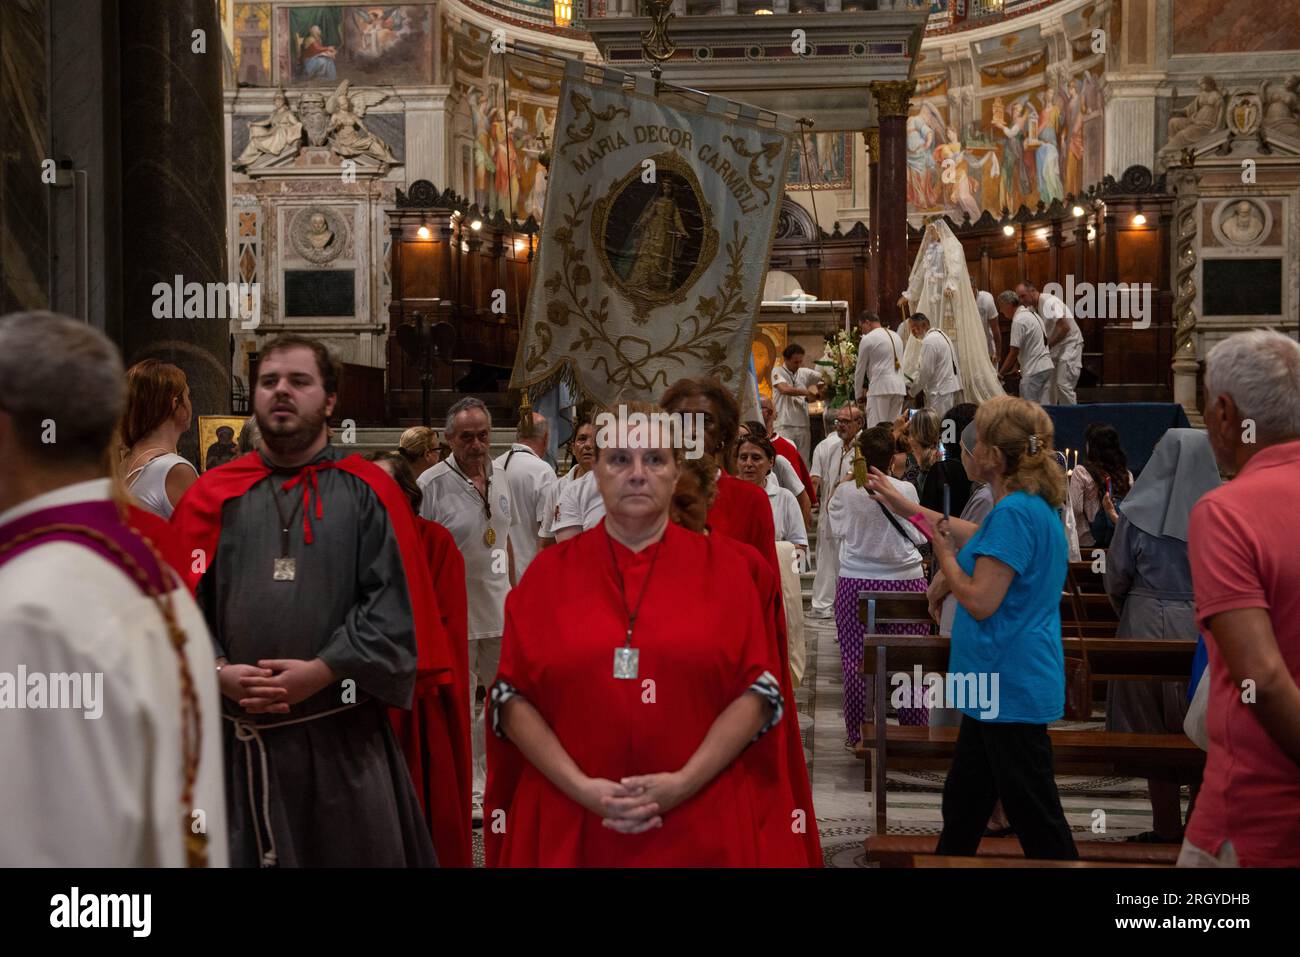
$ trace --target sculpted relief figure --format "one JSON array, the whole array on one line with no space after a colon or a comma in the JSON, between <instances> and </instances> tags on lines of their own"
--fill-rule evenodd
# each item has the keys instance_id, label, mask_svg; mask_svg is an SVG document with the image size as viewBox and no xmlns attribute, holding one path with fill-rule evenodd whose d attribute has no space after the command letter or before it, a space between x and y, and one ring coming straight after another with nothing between
<instances>
[{"instance_id":1,"label":"sculpted relief figure","mask_svg":"<svg viewBox=\"0 0 1300 957\"><path fill-rule=\"evenodd\" d=\"M1185 108L1182 116L1173 116L1168 124L1168 139L1162 151L1173 151L1195 144L1225 125L1224 98L1213 77L1204 75L1199 82L1200 92Z\"/></svg>"},{"instance_id":2,"label":"sculpted relief figure","mask_svg":"<svg viewBox=\"0 0 1300 957\"><path fill-rule=\"evenodd\" d=\"M330 118L329 130L331 147L334 153L340 157L347 158L363 156L372 158L382 164L397 164L397 160L383 139L368 130L362 120L368 108L386 99L386 94L376 91L349 93L349 83L346 79L326 102L325 109Z\"/></svg>"},{"instance_id":3,"label":"sculpted relief figure","mask_svg":"<svg viewBox=\"0 0 1300 957\"><path fill-rule=\"evenodd\" d=\"M249 123L249 142L235 162L235 168L246 168L261 156L278 157L298 150L303 132L303 125L288 104L285 94L281 91L275 95L272 114L266 120Z\"/></svg>"},{"instance_id":4,"label":"sculpted relief figure","mask_svg":"<svg viewBox=\"0 0 1300 957\"><path fill-rule=\"evenodd\" d=\"M1300 97L1296 94L1300 85L1300 76L1293 75L1287 79L1281 87L1273 86L1270 90L1270 82L1266 80L1261 84L1260 96L1265 105L1264 117L1262 123L1266 135L1279 136L1300 142Z\"/></svg>"},{"instance_id":5,"label":"sculpted relief figure","mask_svg":"<svg viewBox=\"0 0 1300 957\"><path fill-rule=\"evenodd\" d=\"M1226 213L1221 223L1221 230L1224 236L1236 245L1250 245L1259 239L1265 225L1263 217L1255 204L1247 200L1241 200Z\"/></svg>"}]
</instances>

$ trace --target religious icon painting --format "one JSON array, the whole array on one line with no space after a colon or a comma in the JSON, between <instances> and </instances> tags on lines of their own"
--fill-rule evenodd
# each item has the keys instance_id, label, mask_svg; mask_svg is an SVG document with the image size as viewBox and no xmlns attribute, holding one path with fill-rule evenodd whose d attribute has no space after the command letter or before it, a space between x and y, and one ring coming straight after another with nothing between
<instances>
[{"instance_id":1,"label":"religious icon painting","mask_svg":"<svg viewBox=\"0 0 1300 957\"><path fill-rule=\"evenodd\" d=\"M718 250L719 236L712 223L712 215L694 171L676 152L669 151L653 156L653 175L647 183L646 168L640 162L615 183L607 196L596 201L592 221L593 241L607 280L644 313L665 304L683 301L700 275L708 268Z\"/></svg>"},{"instance_id":2,"label":"religious icon painting","mask_svg":"<svg viewBox=\"0 0 1300 957\"><path fill-rule=\"evenodd\" d=\"M758 323L755 327L752 349L755 371L760 395L767 398L772 398L771 374L775 364L787 345L788 327L787 323Z\"/></svg>"},{"instance_id":3,"label":"religious icon painting","mask_svg":"<svg viewBox=\"0 0 1300 957\"><path fill-rule=\"evenodd\" d=\"M231 462L239 456L238 440L247 422L247 418L232 416L198 416L200 472Z\"/></svg>"}]
</instances>

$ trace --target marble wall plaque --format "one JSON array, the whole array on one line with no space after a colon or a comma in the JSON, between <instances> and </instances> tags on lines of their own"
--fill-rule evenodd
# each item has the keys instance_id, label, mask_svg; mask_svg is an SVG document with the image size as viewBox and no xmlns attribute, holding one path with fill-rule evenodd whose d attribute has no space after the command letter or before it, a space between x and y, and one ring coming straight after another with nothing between
<instances>
[{"instance_id":1,"label":"marble wall plaque","mask_svg":"<svg viewBox=\"0 0 1300 957\"><path fill-rule=\"evenodd\" d=\"M285 269L284 274L285 317L332 317L353 316L355 312L355 274L353 270L305 270Z\"/></svg>"}]
</instances>

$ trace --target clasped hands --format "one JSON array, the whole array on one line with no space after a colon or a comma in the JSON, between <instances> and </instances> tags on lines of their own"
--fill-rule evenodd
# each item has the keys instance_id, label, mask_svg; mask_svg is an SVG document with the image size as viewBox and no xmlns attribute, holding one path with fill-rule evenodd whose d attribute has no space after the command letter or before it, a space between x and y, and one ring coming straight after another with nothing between
<instances>
[{"instance_id":1,"label":"clasped hands","mask_svg":"<svg viewBox=\"0 0 1300 957\"><path fill-rule=\"evenodd\" d=\"M331 668L320 659L309 660L289 659L260 659L256 666L244 664L225 664L218 673L221 693L251 714L287 714L292 705L296 705L334 682L337 677Z\"/></svg>"},{"instance_id":2,"label":"clasped hands","mask_svg":"<svg viewBox=\"0 0 1300 957\"><path fill-rule=\"evenodd\" d=\"M600 778L587 778L581 789L581 804L588 810L602 818L602 826L624 834L638 834L663 826L663 816L691 796L690 786L681 772L667 772L626 777L617 782Z\"/></svg>"}]
</instances>

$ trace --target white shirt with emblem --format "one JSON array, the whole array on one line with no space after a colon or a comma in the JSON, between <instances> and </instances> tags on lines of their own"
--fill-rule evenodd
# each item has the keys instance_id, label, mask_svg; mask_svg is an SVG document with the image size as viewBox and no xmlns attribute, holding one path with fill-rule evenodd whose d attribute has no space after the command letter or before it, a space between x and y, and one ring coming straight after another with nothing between
<instances>
[{"instance_id":1,"label":"white shirt with emblem","mask_svg":"<svg viewBox=\"0 0 1300 957\"><path fill-rule=\"evenodd\" d=\"M488 546L486 536L489 523L483 498L452 456L422 473L417 482L424 488L420 516L439 523L450 531L464 559L467 591L469 640L498 637L503 633L504 603L510 587L506 546L514 513L507 484L489 460L484 464L487 470L486 498L490 504L494 543Z\"/></svg>"},{"instance_id":2,"label":"white shirt with emblem","mask_svg":"<svg viewBox=\"0 0 1300 957\"><path fill-rule=\"evenodd\" d=\"M516 575L519 579L539 551L539 533L547 518L548 511L551 507L551 487L559 481L554 470L527 445L514 442L510 450L493 461L494 469L504 474L514 506L510 537L515 559Z\"/></svg>"}]
</instances>

